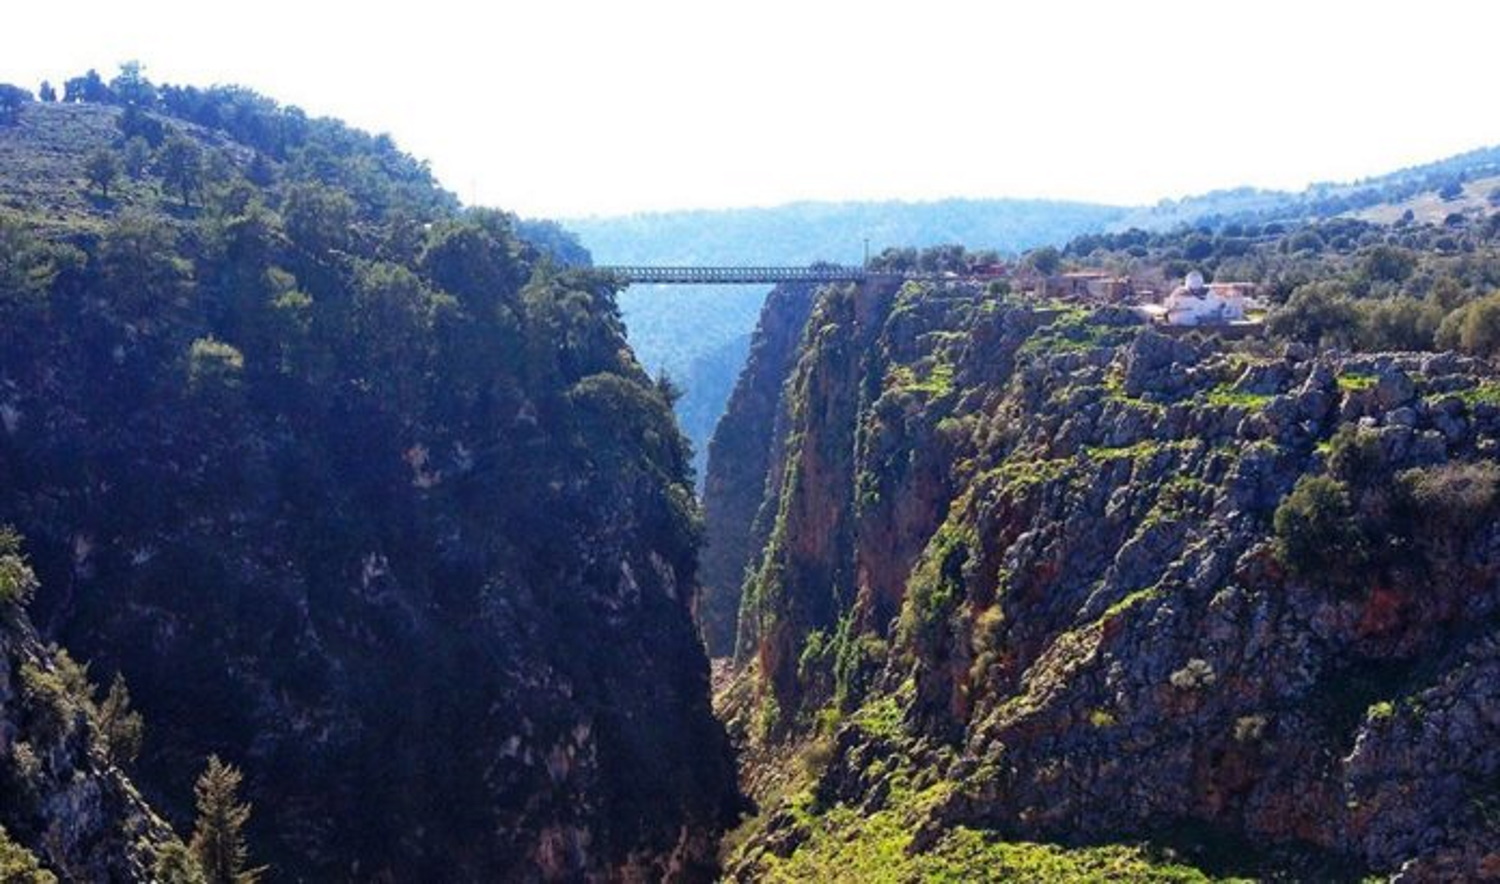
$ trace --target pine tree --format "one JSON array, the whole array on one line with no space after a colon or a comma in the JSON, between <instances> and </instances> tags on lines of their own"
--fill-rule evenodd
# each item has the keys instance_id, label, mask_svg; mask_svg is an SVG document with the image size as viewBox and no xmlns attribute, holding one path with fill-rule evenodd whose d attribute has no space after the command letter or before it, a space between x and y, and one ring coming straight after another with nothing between
<instances>
[{"instance_id":1,"label":"pine tree","mask_svg":"<svg viewBox=\"0 0 1500 884\"><path fill-rule=\"evenodd\" d=\"M213 755L194 787L198 816L190 848L200 867L207 884L255 884L263 872L263 868L247 869L248 851L243 831L251 812L251 805L238 802L237 793L242 780L242 772Z\"/></svg>"}]
</instances>

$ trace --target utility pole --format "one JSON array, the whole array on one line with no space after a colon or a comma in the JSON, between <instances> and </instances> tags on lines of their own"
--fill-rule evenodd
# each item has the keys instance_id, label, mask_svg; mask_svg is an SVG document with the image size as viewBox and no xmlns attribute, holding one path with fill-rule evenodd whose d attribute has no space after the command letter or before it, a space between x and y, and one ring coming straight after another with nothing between
<instances>
[{"instance_id":1,"label":"utility pole","mask_svg":"<svg viewBox=\"0 0 1500 884\"><path fill-rule=\"evenodd\" d=\"M868 269L869 261L869 240L867 236L863 241L864 245L864 258L862 266L866 269Z\"/></svg>"}]
</instances>

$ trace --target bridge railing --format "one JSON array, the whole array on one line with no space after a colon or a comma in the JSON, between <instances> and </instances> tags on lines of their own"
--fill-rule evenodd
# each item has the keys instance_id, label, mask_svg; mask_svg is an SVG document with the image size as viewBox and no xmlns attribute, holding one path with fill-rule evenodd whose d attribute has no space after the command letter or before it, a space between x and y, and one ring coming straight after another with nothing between
<instances>
[{"instance_id":1,"label":"bridge railing","mask_svg":"<svg viewBox=\"0 0 1500 884\"><path fill-rule=\"evenodd\" d=\"M611 274L630 284L773 284L785 282L862 282L870 275L864 268L833 265L821 265L808 267L760 266L654 266L618 265L614 266L600 266L593 269Z\"/></svg>"}]
</instances>

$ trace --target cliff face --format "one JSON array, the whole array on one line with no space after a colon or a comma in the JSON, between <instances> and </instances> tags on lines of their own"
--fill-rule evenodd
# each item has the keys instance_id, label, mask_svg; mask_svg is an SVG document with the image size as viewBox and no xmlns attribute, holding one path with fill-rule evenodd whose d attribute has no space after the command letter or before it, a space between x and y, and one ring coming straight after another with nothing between
<instances>
[{"instance_id":1,"label":"cliff face","mask_svg":"<svg viewBox=\"0 0 1500 884\"><path fill-rule=\"evenodd\" d=\"M608 281L552 268L500 212L455 213L420 166L385 143L233 91L198 96L203 116L295 141L244 144L164 115L123 115L95 106L27 106L20 127L0 131L8 156L45 155L46 187L75 187L88 150L107 149L127 121L183 151L206 151L204 181L180 199L149 177L118 183L112 197L70 200L83 219L0 213L0 520L25 532L43 585L32 610L42 631L103 671L122 670L149 725L139 780L161 807L182 820L195 774L212 751L245 770L253 854L288 875L328 880L703 878L714 863L714 841L737 807L732 755L708 703L708 665L692 625L697 527L686 455L668 400L631 356ZM83 127L59 154L34 141L62 126Z\"/></svg>"},{"instance_id":2,"label":"cliff face","mask_svg":"<svg viewBox=\"0 0 1500 884\"><path fill-rule=\"evenodd\" d=\"M749 740L813 740L809 790L770 804L734 857L739 875L814 869L840 851L823 832L850 827L845 808L859 808L863 839L889 814L901 855L947 862L975 837L1079 843L1146 840L1189 850L1209 862L1236 855L1253 869L1328 876L1403 869L1418 878L1487 875L1500 865L1500 836L1490 821L1500 793L1500 709L1490 675L1500 660L1497 500L1500 384L1486 364L1450 355L1344 355L1159 336L1124 316L1008 303L964 284L925 284L851 312L848 292L823 293L786 392L791 420L777 517L748 606L758 655L726 702Z\"/></svg>"},{"instance_id":3,"label":"cliff face","mask_svg":"<svg viewBox=\"0 0 1500 884\"><path fill-rule=\"evenodd\" d=\"M704 499L705 531L700 570L702 589L698 618L709 655L722 657L734 654L741 590L746 574L774 521L774 510L761 517L768 476L779 475L787 417L780 389L792 367L815 295L812 285L783 284L768 295L744 367L730 397L727 412L715 428L709 445Z\"/></svg>"},{"instance_id":4,"label":"cliff face","mask_svg":"<svg viewBox=\"0 0 1500 884\"><path fill-rule=\"evenodd\" d=\"M177 841L171 830L153 812L121 770L113 764L85 673L62 652L41 643L19 601L32 588L33 577L17 550L0 541L0 866L6 881L47 881L51 874L70 881L149 881L158 850Z\"/></svg>"}]
</instances>

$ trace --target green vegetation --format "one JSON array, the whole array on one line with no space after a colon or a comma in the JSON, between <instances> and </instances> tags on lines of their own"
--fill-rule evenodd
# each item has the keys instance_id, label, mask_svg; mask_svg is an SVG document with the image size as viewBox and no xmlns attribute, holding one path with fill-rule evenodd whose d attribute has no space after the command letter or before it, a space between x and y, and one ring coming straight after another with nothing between
<instances>
[{"instance_id":1,"label":"green vegetation","mask_svg":"<svg viewBox=\"0 0 1500 884\"><path fill-rule=\"evenodd\" d=\"M1348 485L1328 476L1303 476L1274 513L1275 545L1277 555L1292 572L1302 577L1332 581L1357 569L1368 559L1368 544L1355 516Z\"/></svg>"},{"instance_id":2,"label":"green vegetation","mask_svg":"<svg viewBox=\"0 0 1500 884\"><path fill-rule=\"evenodd\" d=\"M1236 407L1248 410L1257 410L1262 408L1274 398L1272 395L1255 393L1238 390L1229 385L1220 385L1209 390L1205 398L1208 405L1218 407Z\"/></svg>"},{"instance_id":3,"label":"green vegetation","mask_svg":"<svg viewBox=\"0 0 1500 884\"><path fill-rule=\"evenodd\" d=\"M962 512L962 506L955 504L950 517L934 534L910 578L898 628L903 644L921 650L938 641L948 619L964 596L964 569L972 550L978 546L973 526L960 519L957 514Z\"/></svg>"},{"instance_id":4,"label":"green vegetation","mask_svg":"<svg viewBox=\"0 0 1500 884\"><path fill-rule=\"evenodd\" d=\"M0 605L23 606L29 603L37 587L35 575L27 563L21 551L21 538L12 528L0 525Z\"/></svg>"},{"instance_id":5,"label":"green vegetation","mask_svg":"<svg viewBox=\"0 0 1500 884\"><path fill-rule=\"evenodd\" d=\"M1339 389L1348 392L1358 392L1373 389L1378 379L1371 375L1347 373L1339 376L1336 380Z\"/></svg>"},{"instance_id":6,"label":"green vegetation","mask_svg":"<svg viewBox=\"0 0 1500 884\"><path fill-rule=\"evenodd\" d=\"M920 394L930 398L939 398L950 394L954 388L953 378L954 370L952 364L939 360L930 365L923 376L919 378L915 369L911 366L897 364L891 367L887 375L887 384L889 389L897 393Z\"/></svg>"},{"instance_id":7,"label":"green vegetation","mask_svg":"<svg viewBox=\"0 0 1500 884\"><path fill-rule=\"evenodd\" d=\"M265 802L306 822L361 817L367 824L320 831L315 851L293 825L265 826L270 843L255 846L290 877L335 878L358 862L417 879L416 856L453 855L455 876L488 879L521 865L528 828L579 795L537 787L507 842L483 821L505 798L472 775L478 759L531 722L528 739L561 742L580 719L597 722L590 745L613 760L588 791L600 867L659 842L656 829L709 828L734 798L729 749L687 673L703 660L688 617L700 527L685 444L672 420L673 387L646 374L628 348L612 280L558 262L522 236L519 219L495 210L462 211L423 165L390 142L239 90L150 85L137 67L109 84L95 74L68 83L69 102L23 107L23 125L0 130L0 364L5 476L0 516L28 536L43 585L66 587L51 628L75 637L75 651L132 677L95 694L81 670L37 660L16 674L30 743L44 759L51 739L88 733L109 762L196 757L207 746L263 764L250 774ZM35 587L9 534L0 543L0 598L8 620ZM150 795L185 796L196 772L156 762L137 772ZM557 696L542 685L608 680L629 701L605 703L593 688ZM139 708L166 710L142 753ZM409 708L421 727L403 732L388 711ZM515 716L488 716L496 696L512 698ZM331 731L313 747L302 729L316 719ZM540 224L527 227L562 250L568 239ZM90 158L112 173L89 182Z\"/></svg>"},{"instance_id":8,"label":"green vegetation","mask_svg":"<svg viewBox=\"0 0 1500 884\"><path fill-rule=\"evenodd\" d=\"M950 783L925 777L899 752L876 772L885 784L885 799L870 810L839 803L822 807L810 789L795 796L783 807L804 838L791 856L785 859L766 853L757 856L753 868L758 879L771 881L900 882L1042 881L1055 882L1205 882L1213 880L1194 868L1157 855L1145 848L1119 845L1070 849L1053 845L1003 841L992 834L962 825L948 827L916 846L933 809L946 801L955 787Z\"/></svg>"},{"instance_id":9,"label":"green vegetation","mask_svg":"<svg viewBox=\"0 0 1500 884\"><path fill-rule=\"evenodd\" d=\"M97 705L96 717L105 755L114 765L123 766L133 763L141 751L144 735L144 719L140 713L133 710L130 695L122 675L117 672L104 699Z\"/></svg>"},{"instance_id":10,"label":"green vegetation","mask_svg":"<svg viewBox=\"0 0 1500 884\"><path fill-rule=\"evenodd\" d=\"M1063 312L1050 323L1033 334L1019 350L1022 355L1032 355L1081 352L1102 347L1116 346L1130 339L1139 329L1133 326L1109 325L1096 321L1090 311L1064 304Z\"/></svg>"},{"instance_id":11,"label":"green vegetation","mask_svg":"<svg viewBox=\"0 0 1500 884\"><path fill-rule=\"evenodd\" d=\"M1481 403L1500 407L1500 382L1492 381L1486 381L1475 386L1461 391L1456 394L1465 404L1471 407Z\"/></svg>"},{"instance_id":12,"label":"green vegetation","mask_svg":"<svg viewBox=\"0 0 1500 884\"><path fill-rule=\"evenodd\" d=\"M52 666L27 662L22 664L19 671L22 695L31 711L39 738L49 744L57 744L69 739L75 731L97 715L92 698L94 689L88 678L87 665L77 663L62 649L54 649Z\"/></svg>"},{"instance_id":13,"label":"green vegetation","mask_svg":"<svg viewBox=\"0 0 1500 884\"><path fill-rule=\"evenodd\" d=\"M36 856L24 847L11 840L4 828L0 826L0 880L10 884L57 884L57 877L42 867Z\"/></svg>"}]
</instances>

